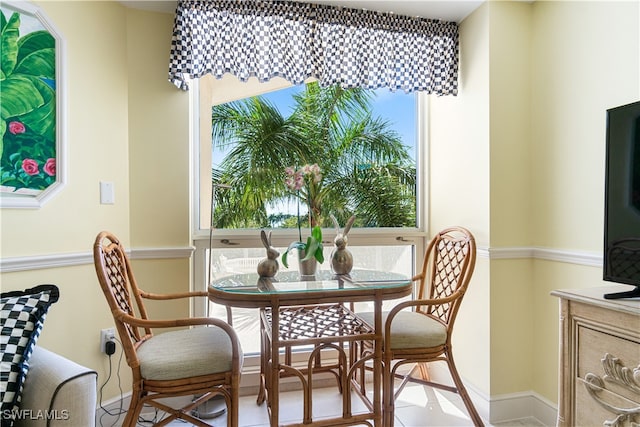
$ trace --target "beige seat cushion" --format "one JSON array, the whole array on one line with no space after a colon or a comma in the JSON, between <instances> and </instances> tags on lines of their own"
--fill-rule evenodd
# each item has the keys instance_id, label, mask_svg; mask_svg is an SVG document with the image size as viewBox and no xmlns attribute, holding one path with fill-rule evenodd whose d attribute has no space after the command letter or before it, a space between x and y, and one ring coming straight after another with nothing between
<instances>
[{"instance_id":1,"label":"beige seat cushion","mask_svg":"<svg viewBox=\"0 0 640 427\"><path fill-rule=\"evenodd\" d=\"M153 380L171 380L223 372L231 370L232 360L232 351L231 342L228 336L222 329L215 327L197 327L193 328L157 334L139 347L138 354L142 378Z\"/></svg>"},{"instance_id":2,"label":"beige seat cushion","mask_svg":"<svg viewBox=\"0 0 640 427\"><path fill-rule=\"evenodd\" d=\"M447 335L446 327L439 322L427 316L411 311L400 311L394 318L391 327L391 349L398 349L421 348L434 347L442 345L446 342ZM356 314L371 325L374 325L374 312L364 312ZM386 323L388 313L383 311L383 323Z\"/></svg>"}]
</instances>

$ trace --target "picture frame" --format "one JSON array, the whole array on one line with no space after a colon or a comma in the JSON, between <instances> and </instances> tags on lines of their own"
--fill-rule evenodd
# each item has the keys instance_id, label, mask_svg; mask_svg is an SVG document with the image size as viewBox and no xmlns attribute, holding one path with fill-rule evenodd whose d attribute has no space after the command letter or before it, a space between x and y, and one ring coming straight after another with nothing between
<instances>
[{"instance_id":1,"label":"picture frame","mask_svg":"<svg viewBox=\"0 0 640 427\"><path fill-rule=\"evenodd\" d=\"M65 82L64 69L65 41L61 33L39 7L24 1L3 1L0 5L2 30L0 34L2 46L0 65L5 78L2 82L2 96L0 124L0 135L2 143L0 147L0 208L40 208L62 190L66 183L66 167Z\"/></svg>"}]
</instances>

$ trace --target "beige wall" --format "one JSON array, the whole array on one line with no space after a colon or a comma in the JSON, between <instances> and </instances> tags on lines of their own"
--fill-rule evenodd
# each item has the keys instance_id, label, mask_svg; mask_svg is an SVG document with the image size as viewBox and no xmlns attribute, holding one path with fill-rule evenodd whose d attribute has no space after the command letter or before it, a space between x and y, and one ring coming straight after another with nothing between
<instances>
[{"instance_id":1,"label":"beige wall","mask_svg":"<svg viewBox=\"0 0 640 427\"><path fill-rule=\"evenodd\" d=\"M125 15L124 8L105 2L44 2L37 3L64 36L66 44L65 67L67 108L62 119L66 122L68 181L64 189L41 209L2 209L2 257L81 252L88 250L91 245L91 238L104 226L123 236L122 240L129 241L129 212L128 105L128 87ZM100 180L114 182L116 205L99 205L99 184Z\"/></svg>"},{"instance_id":2,"label":"beige wall","mask_svg":"<svg viewBox=\"0 0 640 427\"><path fill-rule=\"evenodd\" d=\"M532 71L531 44L531 4L523 2L493 2L489 5L490 63L490 180L491 184L490 199L491 248L528 247L531 242L531 200L530 193L532 176L530 163L531 155L531 75ZM535 314L532 302L532 261L527 259L490 260L491 324L490 351L491 355L491 375L490 392L492 396L527 390L531 387L534 342L532 338Z\"/></svg>"},{"instance_id":3,"label":"beige wall","mask_svg":"<svg viewBox=\"0 0 640 427\"><path fill-rule=\"evenodd\" d=\"M104 2L45 2L37 4L62 33L66 43L65 65L67 109L63 112L67 127L67 152L68 182L63 190L40 209L2 209L2 257L46 256L59 254L90 253L95 235L102 229L111 229L129 245L129 216L128 93L126 38L126 16L124 8ZM61 298L50 310L38 343L97 370L102 382L106 377L108 359L99 353L99 330L114 324L98 285L93 266L86 265L1 274L2 290L21 289L42 283L54 283L60 288ZM102 206L99 201L99 181L114 182L116 204ZM107 398L116 394L114 387L107 391Z\"/></svg>"},{"instance_id":4,"label":"beige wall","mask_svg":"<svg viewBox=\"0 0 640 427\"><path fill-rule=\"evenodd\" d=\"M488 247L490 237L489 218L490 173L489 166L489 94L489 8L484 5L462 23L460 29L460 82L458 97L431 97L429 123L429 229L438 230L451 225L462 225L470 229L475 236L479 247ZM456 361L461 375L483 393L488 395L490 382L490 306L489 267L486 257L478 257L473 278L459 314L453 339Z\"/></svg>"},{"instance_id":5,"label":"beige wall","mask_svg":"<svg viewBox=\"0 0 640 427\"><path fill-rule=\"evenodd\" d=\"M482 250L468 296L463 305L454 341L460 373L478 389L491 397L531 390L552 402L557 400L558 302L548 294L552 289L603 285L600 268L568 262L535 260L529 256L540 249L578 255L601 254L603 223L603 200L605 109L640 99L639 7L637 2L491 2L482 6L461 23L461 91L456 98L433 98L430 104L430 227L434 230L453 223L464 224L474 232ZM504 260L494 254L502 251L508 253Z\"/></svg>"},{"instance_id":6,"label":"beige wall","mask_svg":"<svg viewBox=\"0 0 640 427\"><path fill-rule=\"evenodd\" d=\"M531 75L532 189L532 246L601 255L603 243L605 120L605 109L640 100L640 2L553 2L539 1L532 4L532 71ZM551 261L536 260L533 271L534 347L532 389L553 401L557 399L556 378L557 323L558 301L548 294L553 289L603 286L602 268Z\"/></svg>"},{"instance_id":7,"label":"beige wall","mask_svg":"<svg viewBox=\"0 0 640 427\"><path fill-rule=\"evenodd\" d=\"M41 209L1 209L1 258L33 258L66 254L84 257L87 263L82 265L1 274L2 290L21 289L41 283L56 283L61 291L61 299L50 309L39 343L98 371L100 384L107 378L108 358L99 352L99 331L114 324L99 286L91 260L91 250L95 236L102 229L113 231L130 249L188 248L190 244L189 187L189 94L176 89L167 81L169 49L173 20L169 14L129 10L116 1L96 2L35 2L64 36L66 44L65 70L67 86L65 119L67 123L68 185ZM190 264L189 258L133 261L138 283L150 292L173 292L189 290ZM188 304L179 304L159 309L152 305L150 314L165 318L188 314ZM99 199L99 181L112 181L115 189L115 205L101 205ZM116 381L112 380L104 390L104 399L115 397L119 393ZM129 388L130 376L126 368L121 371L125 391Z\"/></svg>"},{"instance_id":8,"label":"beige wall","mask_svg":"<svg viewBox=\"0 0 640 427\"><path fill-rule=\"evenodd\" d=\"M534 3L532 56L534 71L532 75L533 165L535 173L533 181L534 215L533 245L574 249L600 252L602 245L604 186L605 109L639 100L639 64L640 38L638 2L605 2L538 2Z\"/></svg>"},{"instance_id":9,"label":"beige wall","mask_svg":"<svg viewBox=\"0 0 640 427\"><path fill-rule=\"evenodd\" d=\"M190 213L190 174L192 169L190 153L190 92L181 91L168 82L168 62L173 24L172 14L154 13L132 9L127 12L126 43L128 80L129 84L128 106L129 112L129 140L131 208L130 212L132 245L137 247L189 246L191 241Z\"/></svg>"},{"instance_id":10,"label":"beige wall","mask_svg":"<svg viewBox=\"0 0 640 427\"><path fill-rule=\"evenodd\" d=\"M639 11L637 2L492 2L481 7L461 24L461 79L459 96L430 99L430 193L429 226L435 230L454 223L465 225L475 233L481 252L469 294L462 307L454 343L460 371L472 386L489 396L533 390L553 402L557 396L557 301L548 295L552 289L601 285L601 268L541 259L521 258L493 259L492 250L545 248L579 253L600 253L603 232L604 109L640 99ZM112 324L89 257L93 239L100 229L112 230L132 249L184 248L190 246L190 202L189 95L167 83L171 15L129 10L113 2L37 2L66 38L68 185L41 209L1 209L1 258L86 253L86 264L1 274L2 290L19 289L40 283L57 283L63 297L50 311L40 343L100 372L100 381L106 378L107 358L98 352L99 330ZM139 281L150 291L187 290L190 259L175 257L171 259L133 261ZM99 181L114 181L116 204L103 206L99 203ZM186 305L159 312L160 317L187 312ZM105 399L117 396L114 384L105 390Z\"/></svg>"}]
</instances>

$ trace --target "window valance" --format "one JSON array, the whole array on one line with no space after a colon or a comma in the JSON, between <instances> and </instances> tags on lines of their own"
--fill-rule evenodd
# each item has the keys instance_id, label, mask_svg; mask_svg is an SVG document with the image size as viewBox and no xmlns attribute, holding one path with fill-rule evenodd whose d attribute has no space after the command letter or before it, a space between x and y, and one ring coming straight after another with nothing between
<instances>
[{"instance_id":1,"label":"window valance","mask_svg":"<svg viewBox=\"0 0 640 427\"><path fill-rule=\"evenodd\" d=\"M357 87L372 89L387 87L392 90L419 91L441 95L456 95L458 72L458 25L454 22L409 17L393 14L290 1L226 0L201 1L181 0L177 6L170 55L169 80L183 90L188 90L188 80L210 73L218 79L229 72L244 82L252 77L265 82L278 75L296 85L313 76L322 86L338 84L346 88Z\"/></svg>"}]
</instances>

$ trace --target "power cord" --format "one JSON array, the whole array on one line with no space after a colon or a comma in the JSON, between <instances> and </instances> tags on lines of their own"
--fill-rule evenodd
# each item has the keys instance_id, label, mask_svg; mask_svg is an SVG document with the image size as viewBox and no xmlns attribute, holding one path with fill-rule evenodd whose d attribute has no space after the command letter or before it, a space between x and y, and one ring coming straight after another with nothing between
<instances>
[{"instance_id":1,"label":"power cord","mask_svg":"<svg viewBox=\"0 0 640 427\"><path fill-rule=\"evenodd\" d=\"M110 426L110 427L114 427L119 420L121 415L125 414L127 412L123 407L123 393L121 385L120 368L124 352L122 344L117 338L114 338L120 345L121 350L118 362L116 373L118 384L118 388L120 393L119 406L117 410L113 412L104 407L102 402L103 396L103 390L104 388L111 378L112 374L112 356L116 351L116 343L112 341L107 342L105 348L107 354L109 358L109 369L107 377L99 389L99 406L103 412L101 415L99 420L100 426L104 427L103 418L106 415L116 418Z\"/></svg>"},{"instance_id":2,"label":"power cord","mask_svg":"<svg viewBox=\"0 0 640 427\"><path fill-rule=\"evenodd\" d=\"M101 427L104 427L103 417L106 415L116 418L109 427L114 427L119 421L121 416L127 413L127 410L123 408L123 392L121 384L120 369L124 352L122 344L116 337L113 341L109 341L105 343L105 352L109 358L109 369L107 377L101 386L99 390L100 395L99 400L99 406L103 412L100 417L99 422ZM116 373L118 384L118 388L120 393L119 406L115 411L111 411L104 407L102 402L103 396L103 390L111 378L113 372L112 365L112 356L117 350L116 342L120 345L121 351L119 357ZM154 424L160 421L161 417L160 411L156 408L154 408L154 416L150 419L146 419L142 416L138 416L137 425ZM162 418L166 416L163 411ZM183 419L178 421L186 423ZM214 415L215 416L222 415L220 414L222 413Z\"/></svg>"}]
</instances>

